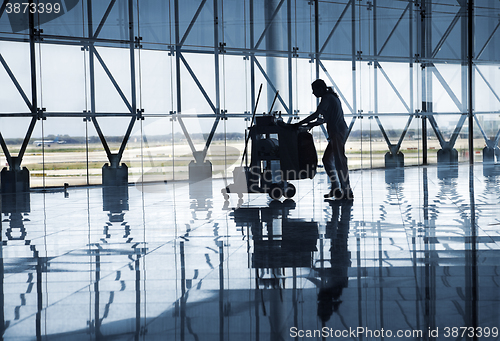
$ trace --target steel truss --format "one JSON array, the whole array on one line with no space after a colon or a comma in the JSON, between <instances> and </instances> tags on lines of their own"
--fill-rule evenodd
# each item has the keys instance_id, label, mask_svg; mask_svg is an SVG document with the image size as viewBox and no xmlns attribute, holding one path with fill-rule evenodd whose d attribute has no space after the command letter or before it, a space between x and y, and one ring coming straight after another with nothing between
<instances>
[{"instance_id":1,"label":"steel truss","mask_svg":"<svg viewBox=\"0 0 500 341\"><path fill-rule=\"evenodd\" d=\"M226 0L212 0L213 27L214 31L211 50L194 48L186 45L186 41L193 32L202 12L207 8L208 0L200 0L185 32L181 30L179 0L174 0L171 9L175 17L169 24L175 36L166 53L175 61L176 109L163 114L177 121L185 136L193 154L201 152L203 161L220 122L228 118L248 118L250 110L240 113L228 113L221 105L221 71L220 58L226 55L243 56L250 67L250 102L255 103L256 76L260 73L270 88L279 92L278 99L290 119L296 116L300 108L295 108L293 93L297 79L293 71L293 59L308 59L315 64L315 78L326 76L343 101L347 116L351 116L350 131L358 118L375 117L391 153L397 153L413 119L420 119L423 137L423 163L427 164L427 121L431 125L443 149L452 149L468 116L470 127L472 118L481 112L474 112L467 106L472 102L471 93L467 90L472 88L474 80L468 73L468 61L472 63L476 74L482 78L496 99L500 102L499 92L476 66L482 64L500 64L499 60L479 60L488 46L497 39L499 23L487 34L487 38L475 57L468 51L467 44L463 43L459 56L452 60L441 56L440 51L443 46L452 46L450 41L452 33L459 27L461 42L466 42L471 33L472 15L466 0L456 0L458 10L437 43L433 45L432 35L437 31L432 18L433 10L433 0L413 0L400 8L396 23L385 39L379 40L378 30L380 23L379 15L385 10L377 0L339 0L336 4L343 4L342 10L335 21L321 20L320 11L330 3L323 3L318 0L309 1L311 20L314 26L311 36L315 52L299 51L293 30L295 12L304 9L293 0L279 0L263 30L257 30L255 23L262 18L256 18L257 0L247 0L244 5L247 10L249 44L242 49L226 45L223 27L225 18L223 6ZM94 125L111 164L119 164L136 121L150 117L137 103L137 82L135 53L143 48L139 34L138 14L139 8L134 8L134 0L123 0L127 7L128 39L110 39L99 36L118 0L109 0L106 10L94 30L92 0L86 0L87 37L58 36L44 33L35 27L33 14L29 16L29 38L1 35L0 40L30 43L31 99L22 87L4 57L0 53L0 62L26 105L28 111L21 113L1 113L0 117L32 117L19 154L12 156L0 132L0 144L11 168L18 168L37 122L51 117L81 117ZM81 46L84 53L88 55L89 95L90 109L82 112L55 112L38 106L36 56L35 47L39 44L57 44ZM125 94L95 47L100 46L127 46L129 53L131 94ZM95 65L100 65L128 109L126 112L104 113L96 111L95 94ZM186 70L211 109L211 113L191 115L182 112L181 69ZM99 117L129 117L130 121L117 154L111 151L99 124ZM288 94L278 89L257 57L286 57L288 73ZM214 84L203 84L185 57L186 53L201 53L214 55ZM211 129L202 151L197 151L184 121L187 117L205 117L214 119ZM358 85L361 62L373 65L373 110L366 110L358 100L361 92ZM386 113L378 111L381 97L377 90L379 77L383 77L403 106L404 113ZM281 12L285 19L285 50L271 50L261 47L263 41L268 37L271 26ZM409 94L406 100L383 65L392 62L409 64ZM346 95L346 86L336 82L325 61L350 61L352 68L352 95ZM379 118L385 115L403 115L409 118L397 144L391 143ZM432 90L436 80L457 107L456 112L438 113L433 111ZM461 82L461 94L456 94L436 66L442 62L462 65ZM445 141L442 133L435 120L437 114L453 114L461 116L449 141ZM340 53L330 47L340 33L350 35L350 54ZM408 41L406 56L391 55L388 51L390 43L397 38ZM369 36L363 36L359 22L367 18L371 21ZM499 130L493 142L488 139L476 117L478 124L488 145L498 149ZM361 38L371 41L374 49L362 52ZM420 89L416 88L414 67L420 67L419 79ZM414 93L421 92L421 104L415 107ZM408 37L401 36L401 27L408 23ZM350 24L350 33L340 32L343 23ZM4 0L0 8L0 16L5 15L4 11L9 0ZM213 86L216 94L211 97L206 89ZM320 28L328 27L327 34L320 33Z\"/></svg>"}]
</instances>

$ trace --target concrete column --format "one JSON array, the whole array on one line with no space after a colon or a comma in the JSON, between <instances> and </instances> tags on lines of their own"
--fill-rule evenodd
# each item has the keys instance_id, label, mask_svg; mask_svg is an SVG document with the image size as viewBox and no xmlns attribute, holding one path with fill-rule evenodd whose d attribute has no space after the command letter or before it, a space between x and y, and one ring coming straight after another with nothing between
<instances>
[{"instance_id":1,"label":"concrete column","mask_svg":"<svg viewBox=\"0 0 500 341\"><path fill-rule=\"evenodd\" d=\"M266 72L270 80L282 98L287 98L288 89L286 76L287 74L287 60L285 55L281 55L277 58L278 54L271 51L285 51L286 34L286 24L284 21L282 13L284 7L282 7L272 21L271 19L280 1L278 0L265 0L264 7L266 28L268 24L270 24L265 37L267 54L266 63ZM267 111L271 107L275 94L275 92L272 87L268 83L267 90ZM273 108L273 111L281 111L285 114L285 109L277 99Z\"/></svg>"}]
</instances>

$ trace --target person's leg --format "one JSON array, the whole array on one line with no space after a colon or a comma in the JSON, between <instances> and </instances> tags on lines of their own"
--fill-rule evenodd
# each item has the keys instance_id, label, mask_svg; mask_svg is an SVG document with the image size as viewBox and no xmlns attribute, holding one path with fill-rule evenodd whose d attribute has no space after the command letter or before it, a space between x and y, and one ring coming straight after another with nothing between
<instances>
[{"instance_id":1,"label":"person's leg","mask_svg":"<svg viewBox=\"0 0 500 341\"><path fill-rule=\"evenodd\" d=\"M338 183L337 185L338 178L335 165L335 161L334 150L332 145L329 141L327 148L326 148L322 159L325 170L330 180L330 184L331 188L330 193L325 195L325 197L332 197L334 190L338 188Z\"/></svg>"},{"instance_id":2,"label":"person's leg","mask_svg":"<svg viewBox=\"0 0 500 341\"><path fill-rule=\"evenodd\" d=\"M348 169L347 158L345 154L345 139L343 134L337 134L331 139L332 151L333 155L338 178L340 183L341 189L344 194L344 197L347 196L347 199L352 199L352 191L350 187L350 183Z\"/></svg>"}]
</instances>

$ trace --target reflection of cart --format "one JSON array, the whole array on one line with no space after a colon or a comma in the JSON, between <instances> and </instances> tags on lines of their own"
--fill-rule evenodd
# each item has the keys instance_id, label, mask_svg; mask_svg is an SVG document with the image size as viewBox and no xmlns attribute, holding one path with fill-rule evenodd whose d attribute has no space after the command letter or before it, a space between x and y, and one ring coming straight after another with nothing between
<instances>
[{"instance_id":1,"label":"reflection of cart","mask_svg":"<svg viewBox=\"0 0 500 341\"><path fill-rule=\"evenodd\" d=\"M268 193L270 197L277 200L283 196L290 198L296 194L296 187L288 181L315 177L317 164L317 155L312 136L306 129L293 127L278 120L272 115L256 116L256 124L249 129L249 136L252 142L251 149L251 161L249 166L236 168L233 172L234 183L223 189L223 194L236 193L241 197L242 193Z\"/></svg>"}]
</instances>

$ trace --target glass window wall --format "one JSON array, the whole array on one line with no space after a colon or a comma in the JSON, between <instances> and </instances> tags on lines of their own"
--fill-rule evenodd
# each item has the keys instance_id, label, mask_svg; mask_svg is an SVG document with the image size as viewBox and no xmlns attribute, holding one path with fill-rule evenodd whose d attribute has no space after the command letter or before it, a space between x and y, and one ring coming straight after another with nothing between
<instances>
[{"instance_id":1,"label":"glass window wall","mask_svg":"<svg viewBox=\"0 0 500 341\"><path fill-rule=\"evenodd\" d=\"M404 165L437 164L439 150L458 150L457 162L466 162L471 151L468 139L469 87L473 90L474 122L473 151L476 162L483 162L483 148L498 150L500 78L498 48L498 18L500 6L496 1L475 2L473 22L473 78L469 79L467 40L470 29L467 6L455 1L298 1L294 0L196 1L65 1L61 13L13 16L5 7L0 17L0 81L1 85L0 132L4 141L1 153L3 167L14 167L14 161L8 159L21 153L22 162L38 180L31 182L31 187L100 184L103 165L128 164L129 182L176 180L188 179L190 162L197 156L212 163L213 176L229 175L243 153L245 136L261 85L262 89L256 114L268 113L277 90L279 94L272 110L291 123L315 111L317 101L310 88L311 81L321 77L339 94L350 133L346 145L351 169L388 167L388 158L404 153ZM314 134L320 154L326 145L326 131L315 127ZM229 151L222 163L220 153Z\"/></svg>"}]
</instances>

